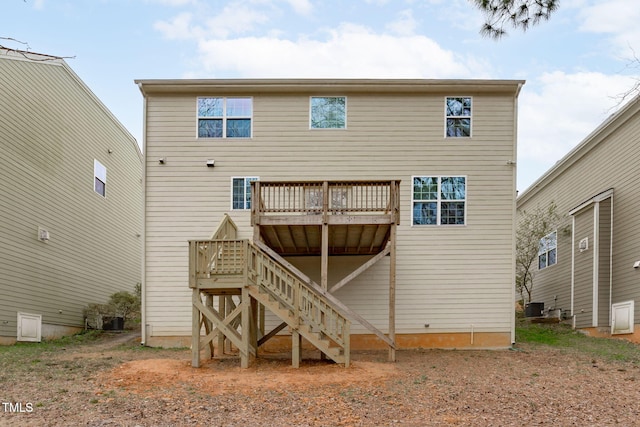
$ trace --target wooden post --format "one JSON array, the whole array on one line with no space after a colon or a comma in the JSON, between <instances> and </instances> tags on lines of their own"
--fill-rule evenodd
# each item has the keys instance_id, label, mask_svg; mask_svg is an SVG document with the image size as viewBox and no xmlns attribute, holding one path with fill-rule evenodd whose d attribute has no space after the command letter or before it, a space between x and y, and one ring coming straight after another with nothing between
<instances>
[{"instance_id":1,"label":"wooden post","mask_svg":"<svg viewBox=\"0 0 640 427\"><path fill-rule=\"evenodd\" d=\"M390 256L389 279L389 323L388 332L390 340L395 344L395 303L396 295L395 297L396 285L396 243L397 227L395 223L390 226ZM389 353L388 358L390 362L396 362L396 352L393 347L389 347Z\"/></svg>"},{"instance_id":2,"label":"wooden post","mask_svg":"<svg viewBox=\"0 0 640 427\"><path fill-rule=\"evenodd\" d=\"M321 285L324 290L328 289L328 244L329 238L328 227L329 191L328 181L323 182L323 211L321 253Z\"/></svg>"},{"instance_id":3,"label":"wooden post","mask_svg":"<svg viewBox=\"0 0 640 427\"><path fill-rule=\"evenodd\" d=\"M200 367L200 351L199 347L200 335L200 310L196 307L195 302L197 298L200 298L199 289L194 288L192 292L192 338L191 342L192 352L192 367L196 368Z\"/></svg>"},{"instance_id":4,"label":"wooden post","mask_svg":"<svg viewBox=\"0 0 640 427\"><path fill-rule=\"evenodd\" d=\"M241 293L241 302L242 306L241 313L241 332L242 348L240 349L241 357L241 368L248 368L249 364L251 339L251 299L248 288L249 283L248 280L248 261L249 245L248 241L244 241L244 255L245 259L243 277L243 285Z\"/></svg>"},{"instance_id":5,"label":"wooden post","mask_svg":"<svg viewBox=\"0 0 640 427\"><path fill-rule=\"evenodd\" d=\"M259 305L258 301L253 298L250 298L251 318L251 324L250 333L251 339L250 344L252 348L254 348L256 356L258 350L257 346L258 338L258 305Z\"/></svg>"},{"instance_id":6,"label":"wooden post","mask_svg":"<svg viewBox=\"0 0 640 427\"><path fill-rule=\"evenodd\" d=\"M301 359L301 336L298 330L292 330L292 366L295 368L299 368Z\"/></svg>"},{"instance_id":7,"label":"wooden post","mask_svg":"<svg viewBox=\"0 0 640 427\"><path fill-rule=\"evenodd\" d=\"M241 368L245 369L249 367L249 352L251 335L250 330L251 317L250 308L250 295L247 287L246 286L242 288L242 299L241 303L242 307L241 316L241 330L242 348L239 349L241 358Z\"/></svg>"},{"instance_id":8,"label":"wooden post","mask_svg":"<svg viewBox=\"0 0 640 427\"><path fill-rule=\"evenodd\" d=\"M218 310L222 317L226 318L227 313L226 304L226 295L218 295ZM217 353L218 357L223 356L224 352L224 348L225 338L224 334L221 333L221 331L218 331L218 336Z\"/></svg>"}]
</instances>

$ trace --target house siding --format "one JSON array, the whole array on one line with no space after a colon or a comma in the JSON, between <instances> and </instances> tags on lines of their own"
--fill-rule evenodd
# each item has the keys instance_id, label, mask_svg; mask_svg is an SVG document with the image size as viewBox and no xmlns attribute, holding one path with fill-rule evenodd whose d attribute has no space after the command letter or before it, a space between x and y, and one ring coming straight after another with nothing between
<instances>
[{"instance_id":1,"label":"house siding","mask_svg":"<svg viewBox=\"0 0 640 427\"><path fill-rule=\"evenodd\" d=\"M16 337L16 312L43 314L43 325L84 327L83 309L88 303L104 303L112 293L122 290L132 291L136 283L141 281L142 190L142 165L141 154L133 137L121 126L69 68L61 60L35 61L3 55L0 59L0 144L3 154L0 158L0 281L0 337ZM94 158L107 168L106 198L98 195L94 190ZM50 231L50 240L45 243L38 240L38 226Z\"/></svg>"},{"instance_id":2,"label":"house siding","mask_svg":"<svg viewBox=\"0 0 640 427\"><path fill-rule=\"evenodd\" d=\"M640 154L637 149L640 139L640 103L637 97L605 122L518 198L518 211L532 208L537 205L546 206L552 199L558 205L558 212L568 218L568 212L606 190L613 189L613 197L600 203L600 232L604 234L603 226L613 206L612 254L611 261L612 294L611 303L633 300L640 304L640 293L638 289L640 271L632 268L634 262L640 259L640 241L636 238L640 232L640 222L637 218L637 213L640 208L640 191L637 186L639 175L637 165L640 160ZM534 289L535 299L542 298L548 301L548 297L554 293L566 294L566 284L558 278L571 274L571 264L563 261L551 275L537 274ZM599 281L607 280L607 268L603 269L608 262L608 248L600 246ZM575 245L586 235L581 234L575 235ZM601 285L599 302L602 303L605 292ZM636 310L635 323L640 323L640 314ZM559 253L563 260L570 254ZM603 239L601 235L600 244L604 245ZM599 324L605 319L600 316ZM576 246L576 260L579 253ZM563 300L563 306L569 302Z\"/></svg>"},{"instance_id":3,"label":"house siding","mask_svg":"<svg viewBox=\"0 0 640 427\"><path fill-rule=\"evenodd\" d=\"M515 83L510 94L482 93L469 82L457 90L438 93L417 93L353 92L343 88L330 91L320 86L292 93L253 93L253 137L249 139L196 139L196 97L213 94L207 91L187 95L176 93L146 94L146 118L145 276L147 336L189 336L191 332L191 292L188 286L188 239L208 239L224 214L229 212L239 229L239 238L251 238L250 211L230 211L231 177L255 176L263 180L348 180L365 179L400 180L401 223L397 230L396 333L455 332L511 332L513 307L513 281L514 167L506 162L515 158ZM417 176L467 176L467 220L465 226L411 227L412 176ZM378 263L336 293L337 297L383 331L388 328L388 258ZM347 97L347 129L309 129L309 96L327 94ZM444 138L444 104L446 96L473 96L473 138ZM368 258L364 257L329 257L329 287ZM319 281L319 258L292 257L288 260ZM216 96L234 95L234 91L215 91ZM215 159L215 168L206 168L206 159ZM364 332L357 323L352 325L352 333ZM165 164L159 164L158 158L166 158Z\"/></svg>"}]
</instances>

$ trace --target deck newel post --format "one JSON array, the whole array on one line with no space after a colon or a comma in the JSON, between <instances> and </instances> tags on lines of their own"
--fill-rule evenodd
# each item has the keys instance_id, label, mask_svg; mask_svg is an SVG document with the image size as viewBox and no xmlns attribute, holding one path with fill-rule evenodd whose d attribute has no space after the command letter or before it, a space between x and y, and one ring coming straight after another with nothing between
<instances>
[{"instance_id":1,"label":"deck newel post","mask_svg":"<svg viewBox=\"0 0 640 427\"><path fill-rule=\"evenodd\" d=\"M395 304L396 297L395 293L396 289L396 251L397 229L398 218L397 217L397 206L394 207L393 222L390 227L390 256L389 279L389 324L388 331L390 340L395 344ZM397 204L397 196L396 181L391 181L391 197L394 205ZM396 362L396 353L395 348L390 347L388 357L390 362Z\"/></svg>"},{"instance_id":2,"label":"deck newel post","mask_svg":"<svg viewBox=\"0 0 640 427\"><path fill-rule=\"evenodd\" d=\"M200 333L200 311L197 307L195 303L197 298L200 298L200 293L198 288L194 288L192 292L192 338L191 342L192 354L192 367L196 368L200 367L200 351L199 347Z\"/></svg>"}]
</instances>

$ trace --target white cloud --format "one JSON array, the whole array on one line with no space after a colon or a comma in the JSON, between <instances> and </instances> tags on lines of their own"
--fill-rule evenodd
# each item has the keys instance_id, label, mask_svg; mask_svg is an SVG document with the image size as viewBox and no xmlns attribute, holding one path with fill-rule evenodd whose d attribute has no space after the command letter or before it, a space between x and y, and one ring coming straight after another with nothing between
<instances>
[{"instance_id":1,"label":"white cloud","mask_svg":"<svg viewBox=\"0 0 640 427\"><path fill-rule=\"evenodd\" d=\"M198 0L146 0L148 1L157 3L170 6L183 6L191 4L195 4Z\"/></svg>"},{"instance_id":2,"label":"white cloud","mask_svg":"<svg viewBox=\"0 0 640 427\"><path fill-rule=\"evenodd\" d=\"M591 72L583 72L571 74L557 71L544 74L536 80L528 82L524 87L519 99L519 116L518 121L519 133L518 148L519 164L529 163L537 165L537 170L519 170L519 177L528 176L518 186L522 189L543 173L600 125L614 110L618 102L616 96L630 89L632 82L630 78Z\"/></svg>"},{"instance_id":3,"label":"white cloud","mask_svg":"<svg viewBox=\"0 0 640 427\"><path fill-rule=\"evenodd\" d=\"M221 13L212 18L207 20L208 34L215 37L225 38L235 34L242 34L251 31L258 25L267 22L268 18L266 14L254 8L245 5L229 4L223 9Z\"/></svg>"},{"instance_id":4,"label":"white cloud","mask_svg":"<svg viewBox=\"0 0 640 427\"><path fill-rule=\"evenodd\" d=\"M200 41L200 60L204 68L202 77L236 76L241 77L301 77L402 78L465 78L478 77L483 70L470 69L463 65L464 61L426 37L417 35L400 37L375 33L365 27L352 24L342 24L338 28L328 30L326 41L303 38L293 41L266 36L238 38L230 40L213 39Z\"/></svg>"},{"instance_id":5,"label":"white cloud","mask_svg":"<svg viewBox=\"0 0 640 427\"><path fill-rule=\"evenodd\" d=\"M195 39L204 36L204 30L200 27L192 23L193 14L185 12L175 16L170 22L160 21L155 23L154 28L162 33L164 37L171 40L190 39Z\"/></svg>"},{"instance_id":6,"label":"white cloud","mask_svg":"<svg viewBox=\"0 0 640 427\"><path fill-rule=\"evenodd\" d=\"M181 13L173 18L169 21L159 21L154 24L154 28L159 31L168 39L200 39L212 37L215 38L226 38L238 34L243 34L252 31L258 26L268 21L268 15L254 7L237 3L229 3L219 13L210 18L203 17L202 15L206 15L206 9L199 10L197 18L191 13L185 12ZM198 24L194 21L203 22L202 24Z\"/></svg>"},{"instance_id":7,"label":"white cloud","mask_svg":"<svg viewBox=\"0 0 640 427\"><path fill-rule=\"evenodd\" d=\"M287 1L294 10L297 13L301 15L310 15L312 11L313 8L311 2L308 0L287 0Z\"/></svg>"},{"instance_id":8,"label":"white cloud","mask_svg":"<svg viewBox=\"0 0 640 427\"><path fill-rule=\"evenodd\" d=\"M398 13L398 18L394 21L386 25L387 30L398 35L408 36L414 34L417 26L417 24L413 16L412 10L406 9Z\"/></svg>"},{"instance_id":9,"label":"white cloud","mask_svg":"<svg viewBox=\"0 0 640 427\"><path fill-rule=\"evenodd\" d=\"M636 51L640 50L640 27L637 22L640 22L640 11L637 0L612 0L605 2L593 2L589 5L580 9L580 16L583 21L580 27L581 31L606 34L610 35L616 48L614 55L629 58L632 54L632 49Z\"/></svg>"}]
</instances>

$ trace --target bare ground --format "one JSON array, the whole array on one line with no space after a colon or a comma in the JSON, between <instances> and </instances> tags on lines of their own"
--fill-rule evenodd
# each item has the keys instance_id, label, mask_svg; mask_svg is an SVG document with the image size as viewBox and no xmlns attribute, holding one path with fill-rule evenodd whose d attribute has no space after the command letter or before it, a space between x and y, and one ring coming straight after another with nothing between
<instances>
[{"instance_id":1,"label":"bare ground","mask_svg":"<svg viewBox=\"0 0 640 427\"><path fill-rule=\"evenodd\" d=\"M387 352L354 352L349 369L320 360L317 351L306 354L300 369L292 369L288 354L264 354L244 371L236 357L210 360L198 369L190 367L190 350L162 350L142 348L131 334L113 335L93 343L58 349L36 357L27 355L19 367L0 366L0 426L347 426L527 426L534 425L577 426L640 425L640 369L635 363L597 360L580 352L525 344L513 350L495 351L450 351L430 350L398 351L396 363L386 363Z\"/></svg>"}]
</instances>

